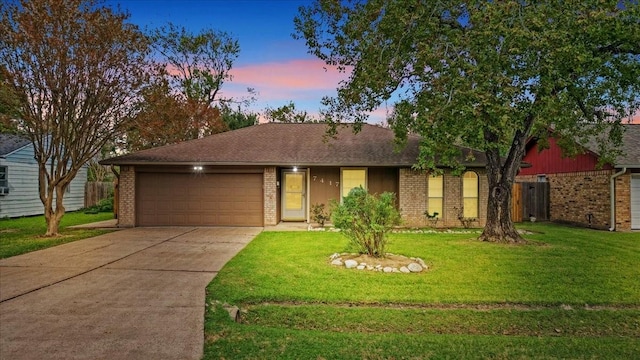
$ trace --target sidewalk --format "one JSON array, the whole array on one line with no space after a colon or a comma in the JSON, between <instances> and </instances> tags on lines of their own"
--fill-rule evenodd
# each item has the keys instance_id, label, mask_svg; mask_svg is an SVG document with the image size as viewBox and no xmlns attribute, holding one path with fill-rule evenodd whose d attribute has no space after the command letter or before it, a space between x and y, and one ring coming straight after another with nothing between
<instances>
[{"instance_id":1,"label":"sidewalk","mask_svg":"<svg viewBox=\"0 0 640 360\"><path fill-rule=\"evenodd\" d=\"M97 222L72 226L67 227L70 229L121 229L123 228L118 228L117 223L118 219L108 219L110 220L106 220Z\"/></svg>"}]
</instances>

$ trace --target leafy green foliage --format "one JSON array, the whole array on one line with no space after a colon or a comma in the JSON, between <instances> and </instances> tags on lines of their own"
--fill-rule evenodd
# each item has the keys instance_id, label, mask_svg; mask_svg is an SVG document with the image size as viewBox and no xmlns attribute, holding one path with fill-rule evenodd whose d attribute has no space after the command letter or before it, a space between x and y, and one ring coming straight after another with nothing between
<instances>
[{"instance_id":1,"label":"leafy green foliage","mask_svg":"<svg viewBox=\"0 0 640 360\"><path fill-rule=\"evenodd\" d=\"M377 197L370 194L361 187L351 189L340 205L334 202L331 219L334 225L350 240L351 244L359 253L377 257L384 257L386 253L387 239L387 233L394 227L400 224L400 215L395 206L395 194L386 192Z\"/></svg>"},{"instance_id":2,"label":"leafy green foliage","mask_svg":"<svg viewBox=\"0 0 640 360\"><path fill-rule=\"evenodd\" d=\"M97 214L103 212L113 212L114 202L114 197L112 193L110 197L100 200L96 205L89 208L87 208L83 211L87 214Z\"/></svg>"},{"instance_id":3,"label":"leafy green foliage","mask_svg":"<svg viewBox=\"0 0 640 360\"><path fill-rule=\"evenodd\" d=\"M460 146L471 147L485 152L490 195L483 240L517 242L521 239L508 216L511 187L524 154L526 142L531 136L547 139L551 128L568 156L582 150L580 144L591 138L598 139L600 160L606 162L614 158L621 140L621 123L640 108L640 33L637 29L640 12L639 1L458 1L454 0L421 2L380 0L364 1L346 1L318 0L302 9L295 20L297 37L305 40L310 52L326 62L351 72L349 79L342 84L336 97L324 99L326 120L334 124L346 121L363 122L372 111L388 100L395 100L393 113L389 121L400 144L406 140L409 133L421 134L424 138L416 164L418 168L431 169L445 166L459 169L467 158L468 151Z\"/></svg>"},{"instance_id":4,"label":"leafy green foliage","mask_svg":"<svg viewBox=\"0 0 640 360\"><path fill-rule=\"evenodd\" d=\"M259 121L257 114L243 111L239 106L235 109L229 106L223 106L221 116L222 116L222 120L226 125L229 130L236 130L241 128L250 126L257 125Z\"/></svg>"},{"instance_id":5,"label":"leafy green foliage","mask_svg":"<svg viewBox=\"0 0 640 360\"><path fill-rule=\"evenodd\" d=\"M265 109L265 116L269 121L274 122L293 123L318 122L319 120L310 115L305 111L301 110L297 110L294 103L290 101L288 104L279 107L275 109L269 108Z\"/></svg>"},{"instance_id":6,"label":"leafy green foliage","mask_svg":"<svg viewBox=\"0 0 640 360\"><path fill-rule=\"evenodd\" d=\"M20 117L20 104L18 96L14 90L6 80L5 70L3 66L0 65L0 133L19 133L18 123L16 119Z\"/></svg>"}]
</instances>

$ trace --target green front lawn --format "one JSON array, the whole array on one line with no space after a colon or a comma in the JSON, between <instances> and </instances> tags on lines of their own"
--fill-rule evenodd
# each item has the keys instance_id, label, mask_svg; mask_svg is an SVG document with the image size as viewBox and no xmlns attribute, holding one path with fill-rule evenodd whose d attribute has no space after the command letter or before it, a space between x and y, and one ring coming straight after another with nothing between
<instances>
[{"instance_id":1,"label":"green front lawn","mask_svg":"<svg viewBox=\"0 0 640 360\"><path fill-rule=\"evenodd\" d=\"M349 358L353 359L426 358L630 358L640 353L640 233L613 233L545 224L527 224L526 228L536 233L528 236L533 245L521 246L500 245L479 242L467 234L392 234L389 252L421 257L431 268L421 274L391 274L345 269L329 265L329 254L346 251L347 241L336 233L300 232L263 232L227 265L208 286L207 299L205 358ZM219 300L244 309L241 325L231 322L225 312L215 305Z\"/></svg>"},{"instance_id":2,"label":"green front lawn","mask_svg":"<svg viewBox=\"0 0 640 360\"><path fill-rule=\"evenodd\" d=\"M102 230L68 229L69 226L79 225L106 220L113 219L113 213L108 213L86 214L80 211L67 213L60 222L60 237L42 237L46 232L46 224L44 216L25 217L12 219L0 219L0 258L5 258L78 240L99 235L108 231Z\"/></svg>"}]
</instances>

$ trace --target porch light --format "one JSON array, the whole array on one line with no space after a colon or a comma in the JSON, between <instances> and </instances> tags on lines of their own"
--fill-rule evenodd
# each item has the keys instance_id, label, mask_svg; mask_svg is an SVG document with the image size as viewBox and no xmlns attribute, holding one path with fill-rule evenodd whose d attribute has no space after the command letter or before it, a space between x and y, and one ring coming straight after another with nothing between
<instances>
[{"instance_id":1,"label":"porch light","mask_svg":"<svg viewBox=\"0 0 640 360\"><path fill-rule=\"evenodd\" d=\"M193 170L196 171L202 171L203 169L203 167L201 166L193 166Z\"/></svg>"},{"instance_id":2,"label":"porch light","mask_svg":"<svg viewBox=\"0 0 640 360\"><path fill-rule=\"evenodd\" d=\"M293 169L294 172L297 172L298 170L297 166L294 166Z\"/></svg>"}]
</instances>

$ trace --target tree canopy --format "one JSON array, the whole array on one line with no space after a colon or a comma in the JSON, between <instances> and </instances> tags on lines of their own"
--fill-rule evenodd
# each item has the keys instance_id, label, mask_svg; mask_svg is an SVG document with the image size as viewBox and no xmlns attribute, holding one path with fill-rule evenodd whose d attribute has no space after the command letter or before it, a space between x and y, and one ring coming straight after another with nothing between
<instances>
[{"instance_id":1,"label":"tree canopy","mask_svg":"<svg viewBox=\"0 0 640 360\"><path fill-rule=\"evenodd\" d=\"M320 120L315 118L306 111L302 110L297 110L294 102L290 101L286 104L274 109L270 108L265 109L265 117L271 122L296 123L313 122L317 122Z\"/></svg>"},{"instance_id":2,"label":"tree canopy","mask_svg":"<svg viewBox=\"0 0 640 360\"><path fill-rule=\"evenodd\" d=\"M247 101L222 97L221 90L225 82L232 80L230 72L240 50L238 41L226 32L204 29L196 33L189 31L184 27L170 23L152 30L147 34L153 51L150 55L150 60L156 65L149 70L151 80L143 94L143 101L140 105L135 120L131 125L122 141L121 147L131 151L194 139L208 135L226 131L235 126L252 123L248 121L230 117L232 104L239 105Z\"/></svg>"},{"instance_id":3,"label":"tree canopy","mask_svg":"<svg viewBox=\"0 0 640 360\"><path fill-rule=\"evenodd\" d=\"M518 242L523 240L513 226L510 216L511 188L523 157L527 139L533 136L545 139L550 129L564 141L560 142L568 154L575 153L581 140L605 134L609 138L600 142L603 159L610 161L621 138L621 123L638 109L640 101L640 6L637 1L454 1L395 1L391 0L345 1L320 0L301 9L295 20L297 36L305 40L310 52L326 62L350 72L350 77L342 83L335 98L324 98L326 120L335 123L345 121L366 122L366 113L375 109L385 100L395 99L394 110L389 122L401 143L409 133L421 134L424 139L416 166L423 169L434 169L441 165L460 169L458 145L465 145L484 151L488 159L487 172L489 187L488 219L481 240Z\"/></svg>"},{"instance_id":4,"label":"tree canopy","mask_svg":"<svg viewBox=\"0 0 640 360\"><path fill-rule=\"evenodd\" d=\"M64 214L63 198L66 189L81 167L101 151L104 145L124 129L131 119L145 78L147 39L135 26L127 22L127 15L102 6L94 0L23 0L22 2L0 3L0 68L4 69L5 84L18 100L17 112L18 125L32 141L39 170L39 195L44 207L44 214L48 224L47 235L57 235L60 220Z\"/></svg>"}]
</instances>

